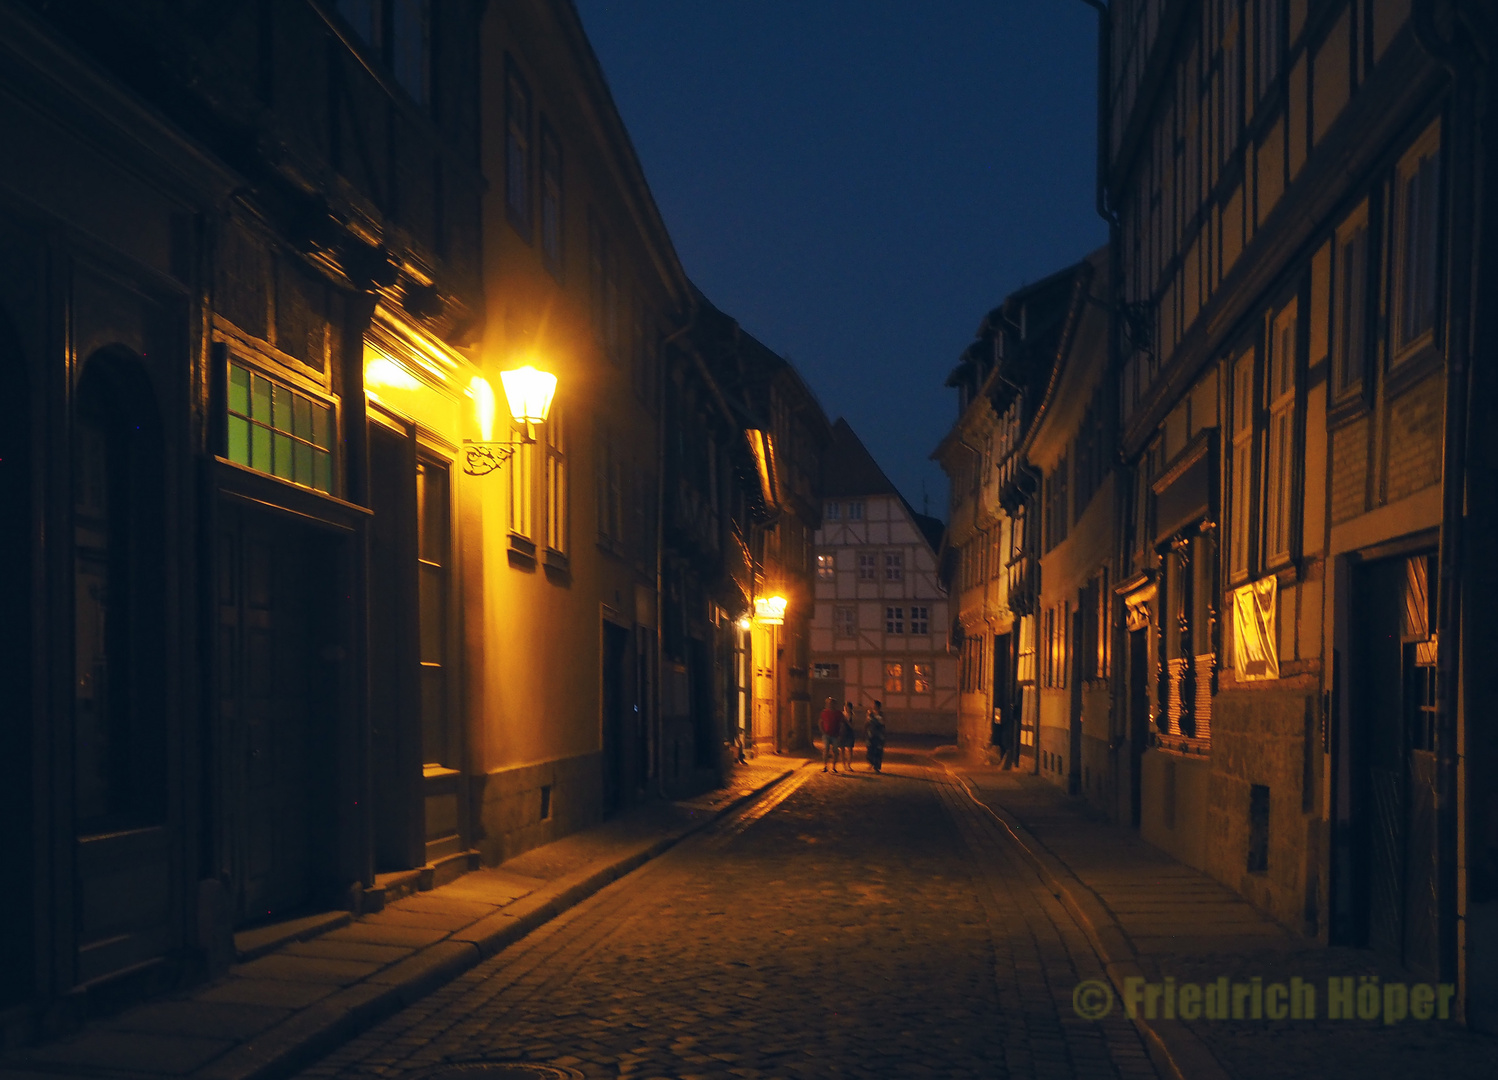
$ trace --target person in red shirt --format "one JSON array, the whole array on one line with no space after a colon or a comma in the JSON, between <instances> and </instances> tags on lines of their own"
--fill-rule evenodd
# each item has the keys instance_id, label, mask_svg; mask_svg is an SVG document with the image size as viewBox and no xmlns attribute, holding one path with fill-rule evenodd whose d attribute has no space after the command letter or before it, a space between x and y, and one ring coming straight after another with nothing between
<instances>
[{"instance_id":1,"label":"person in red shirt","mask_svg":"<svg viewBox=\"0 0 1498 1080\"><path fill-rule=\"evenodd\" d=\"M834 698L828 697L819 718L819 726L823 734L824 767L823 771L827 772L829 761L835 774L836 772L839 736L843 716L834 706Z\"/></svg>"}]
</instances>

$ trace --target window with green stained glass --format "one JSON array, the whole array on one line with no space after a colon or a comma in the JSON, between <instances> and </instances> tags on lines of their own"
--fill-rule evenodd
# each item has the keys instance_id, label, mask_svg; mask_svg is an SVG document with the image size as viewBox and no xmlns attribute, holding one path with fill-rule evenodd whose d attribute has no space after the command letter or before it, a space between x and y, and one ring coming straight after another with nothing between
<instances>
[{"instance_id":1,"label":"window with green stained glass","mask_svg":"<svg viewBox=\"0 0 1498 1080\"><path fill-rule=\"evenodd\" d=\"M228 371L227 432L227 458L239 464L322 492L333 492L333 406L232 360Z\"/></svg>"}]
</instances>

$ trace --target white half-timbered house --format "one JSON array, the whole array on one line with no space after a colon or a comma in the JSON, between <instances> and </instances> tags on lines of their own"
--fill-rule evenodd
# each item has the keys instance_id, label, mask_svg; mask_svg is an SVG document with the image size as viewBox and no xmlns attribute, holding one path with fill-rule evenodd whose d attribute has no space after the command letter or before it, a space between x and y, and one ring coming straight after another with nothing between
<instances>
[{"instance_id":1,"label":"white half-timbered house","mask_svg":"<svg viewBox=\"0 0 1498 1080\"><path fill-rule=\"evenodd\" d=\"M948 598L939 581L937 552L944 527L939 520L915 512L888 479L845 419L839 419L833 427L833 444L824 465L822 526L815 533L816 599L812 627L812 712L818 714L827 697L853 701L861 725L865 707L880 700L890 734L956 735L958 683L957 659L947 653Z\"/></svg>"}]
</instances>

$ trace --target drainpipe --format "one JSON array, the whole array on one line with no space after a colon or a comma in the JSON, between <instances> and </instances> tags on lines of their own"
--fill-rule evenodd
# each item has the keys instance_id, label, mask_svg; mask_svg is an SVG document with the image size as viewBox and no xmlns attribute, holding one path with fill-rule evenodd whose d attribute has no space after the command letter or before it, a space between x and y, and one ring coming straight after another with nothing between
<instances>
[{"instance_id":1,"label":"drainpipe","mask_svg":"<svg viewBox=\"0 0 1498 1080\"><path fill-rule=\"evenodd\" d=\"M1462 633L1461 604L1465 549L1464 529L1470 361L1474 239L1481 227L1476 221L1480 208L1473 191L1474 158L1473 131L1477 114L1472 55L1461 47L1462 28L1457 27L1452 42L1440 38L1431 4L1414 4L1411 9L1411 24L1420 46L1450 73L1452 81L1451 129L1448 156L1450 181L1448 214L1448 313L1438 611L1436 747L1436 876L1439 969L1442 979L1465 982L1457 945L1458 893L1458 706ZM1465 985L1459 999L1466 1003Z\"/></svg>"},{"instance_id":2,"label":"drainpipe","mask_svg":"<svg viewBox=\"0 0 1498 1080\"><path fill-rule=\"evenodd\" d=\"M655 722L650 725L652 764L655 770L655 793L664 799L666 795L666 740L662 737L663 717L661 709L662 692L665 688L666 657L666 380L671 373L665 368L666 351L674 342L690 333L697 324L697 302L693 300L686 314L686 322L661 339L660 385L656 387L655 457Z\"/></svg>"}]
</instances>

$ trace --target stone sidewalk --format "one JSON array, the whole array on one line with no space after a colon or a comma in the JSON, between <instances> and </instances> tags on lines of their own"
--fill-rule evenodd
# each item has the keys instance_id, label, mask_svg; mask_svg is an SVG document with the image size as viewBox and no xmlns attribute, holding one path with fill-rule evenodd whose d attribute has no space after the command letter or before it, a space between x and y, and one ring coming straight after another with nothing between
<instances>
[{"instance_id":1,"label":"stone sidewalk","mask_svg":"<svg viewBox=\"0 0 1498 1080\"><path fill-rule=\"evenodd\" d=\"M1274 1019L1247 1000L1240 1019L1163 1019L1163 996L1158 999L1154 1019L1141 1014L1134 1021L1161 1070L1189 1080L1257 1080L1270 1068L1276 1075L1339 1078L1440 1076L1447 1080L1498 1076L1498 1040L1471 1032L1452 1019L1379 1016L1369 1020L1330 1017L1329 979L1350 979L1350 986L1421 983L1423 979L1360 948L1324 947L1279 925L1212 877L1183 864L1036 776L969 764L939 751L935 756L1011 835L1026 857L1086 931L1111 980L1116 1011L1121 1009L1130 978L1162 986L1166 978L1205 987L1225 976L1230 984L1290 985L1297 978L1313 986L1314 1016Z\"/></svg>"},{"instance_id":2,"label":"stone sidewalk","mask_svg":"<svg viewBox=\"0 0 1498 1080\"><path fill-rule=\"evenodd\" d=\"M145 1003L58 1041L16 1053L0 1065L0 1080L58 1080L59 1076L133 1080L179 1076L196 1080L263 1080L286 1075L480 963L569 908L791 775L802 763L798 758L763 758L735 768L724 787L687 800L649 804L490 868L473 871L446 885L390 902L382 911L356 918L343 914L310 917L270 938L221 979L175 997Z\"/></svg>"}]
</instances>

